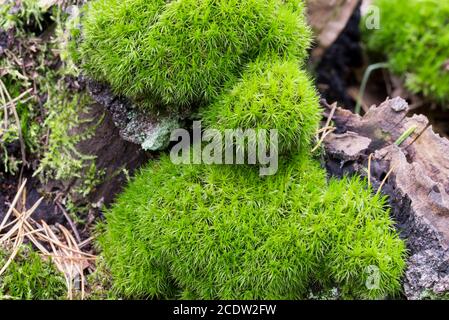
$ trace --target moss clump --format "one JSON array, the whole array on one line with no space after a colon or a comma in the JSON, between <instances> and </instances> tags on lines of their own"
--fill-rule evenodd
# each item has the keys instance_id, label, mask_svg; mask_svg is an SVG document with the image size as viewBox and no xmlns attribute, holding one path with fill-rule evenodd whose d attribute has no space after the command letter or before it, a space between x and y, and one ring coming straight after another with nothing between
<instances>
[{"instance_id":1,"label":"moss clump","mask_svg":"<svg viewBox=\"0 0 449 320\"><path fill-rule=\"evenodd\" d=\"M63 299L66 294L66 290L64 278L49 262L43 261L39 255L27 246L23 246L20 250L14 261L9 265L4 274L0 276L0 299L16 299L39 300L56 300ZM0 267L5 264L9 256L6 250L0 248Z\"/></svg>"},{"instance_id":2,"label":"moss clump","mask_svg":"<svg viewBox=\"0 0 449 320\"><path fill-rule=\"evenodd\" d=\"M82 154L77 150L77 144L89 138L94 134L96 127L96 122L101 122L102 119L93 120L88 118L90 99L86 93L70 94L61 85L57 88L62 91L48 98L46 105L48 112L44 125L49 131L49 142L36 173L40 174L41 180L46 181L50 179L63 180L68 180L72 178L80 178L82 174L86 173L87 169L91 164L95 164L95 157ZM78 132L72 132L83 124L86 127Z\"/></svg>"},{"instance_id":3,"label":"moss clump","mask_svg":"<svg viewBox=\"0 0 449 320\"><path fill-rule=\"evenodd\" d=\"M296 149L301 145L305 146L309 145L312 134L318 126L320 117L317 111L318 99L315 88L306 72L300 70L300 65L297 60L281 60L271 57L263 57L248 65L240 80L223 93L212 106L207 106L202 110L201 115L204 122L208 127L216 129L222 133L228 129L250 129L254 128L268 130L277 129L279 137L279 152L284 154Z\"/></svg>"},{"instance_id":4,"label":"moss clump","mask_svg":"<svg viewBox=\"0 0 449 320\"><path fill-rule=\"evenodd\" d=\"M107 230L100 241L114 278L114 288L128 296L168 298L181 297L208 299L293 299L306 297L310 285L315 282L326 288L338 285L346 297L377 298L396 293L400 287L399 281L404 265L404 245L394 232L384 200L378 196L371 197L364 183L357 179L331 180L328 188L324 169L306 155L298 154L282 163L276 176L260 178L258 172L245 166L180 166L172 164L167 156L143 170L118 200L116 205L107 215ZM369 290L365 285L369 274L365 269L372 265L379 268L380 283L377 289Z\"/></svg>"},{"instance_id":5,"label":"moss clump","mask_svg":"<svg viewBox=\"0 0 449 320\"><path fill-rule=\"evenodd\" d=\"M294 56L300 59L304 57L310 42L310 31L304 21L302 0L281 1L277 0L179 0L175 1L155 0L101 0L92 2L82 22L82 31L80 49L81 63L84 70L97 79L108 82L118 94L126 95L138 101L151 101L162 109L178 109L194 103L206 103L217 97L225 83L239 76L242 69L247 63L262 53L270 51L281 56Z\"/></svg>"},{"instance_id":6,"label":"moss clump","mask_svg":"<svg viewBox=\"0 0 449 320\"><path fill-rule=\"evenodd\" d=\"M279 150L283 151L277 175L261 177L257 169L247 165L174 165L166 155L140 172L106 215L107 222L100 240L105 260L114 278L113 287L119 295L130 297L217 299L295 299L309 296L312 286L326 292L337 286L342 298L379 298L399 293L405 247L394 230L384 199L378 195L372 196L371 191L359 178L327 181L325 171L311 155L311 137L316 131L320 114L317 94L305 72L300 70L302 46L290 55L272 53L284 52L285 43L296 39L289 33L286 42L275 43L241 69L241 79L227 80L221 93L210 105L201 107L200 114L210 129L279 129ZM297 30L304 30L302 42L308 44L310 35L302 17L302 12L297 12ZM207 1L211 11L228 6L232 1ZM196 25L196 10L182 24L187 30ZM228 21L239 19L241 13L229 9ZM249 52L258 52L263 41L250 46ZM276 3L275 8L289 8L293 2ZM251 3L261 5L273 1L242 1L242 5ZM232 30L224 29L231 34L241 32L241 25ZM169 64L156 73L172 72ZM376 270L373 286L366 285L373 277L371 269ZM175 1L168 4L181 6L189 1ZM189 75L181 73L179 81L188 80ZM191 59L189 51L178 59ZM162 32L158 39L171 37ZM256 22L248 20L245 28ZM216 24L212 18L208 29ZM194 83L196 75L189 73ZM205 81L214 74L206 74ZM259 12L259 7L255 5L254 12ZM218 47L226 44L219 42Z\"/></svg>"},{"instance_id":7,"label":"moss clump","mask_svg":"<svg viewBox=\"0 0 449 320\"><path fill-rule=\"evenodd\" d=\"M449 2L445 1L403 0L392 1L388 0L377 0L373 3L380 8L381 18L381 29L367 31L367 45L370 50L386 54L391 68L394 72L405 77L406 86L411 92L421 94L437 102L444 103L449 101L449 71L447 66L449 57L449 35L448 31Z\"/></svg>"}]
</instances>

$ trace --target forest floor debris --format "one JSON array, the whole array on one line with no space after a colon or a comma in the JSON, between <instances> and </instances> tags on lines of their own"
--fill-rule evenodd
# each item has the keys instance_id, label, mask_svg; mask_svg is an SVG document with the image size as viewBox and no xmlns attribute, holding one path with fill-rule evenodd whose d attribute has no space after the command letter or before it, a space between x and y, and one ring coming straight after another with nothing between
<instances>
[{"instance_id":1,"label":"forest floor debris","mask_svg":"<svg viewBox=\"0 0 449 320\"><path fill-rule=\"evenodd\" d=\"M43 200L41 197L30 209L26 209L26 186L27 182L25 179L21 184L19 189L6 214L0 224L0 245L5 246L10 245L11 249L11 253L7 261L0 269L0 276L4 273L12 262L23 245L30 242L40 253L44 259L50 259L64 276L67 288L67 298L71 300L76 297L79 292L79 299L84 299L86 294L86 285L85 270L90 268L92 271L95 267L96 256L81 249L93 239L90 238L82 242L76 240L70 231L60 224L50 226L44 221L38 222L31 217L34 212L39 206Z\"/></svg>"},{"instance_id":2,"label":"forest floor debris","mask_svg":"<svg viewBox=\"0 0 449 320\"><path fill-rule=\"evenodd\" d=\"M377 107L372 107L363 118L339 107L332 118L338 130L327 136L324 141L326 152L326 164L328 171L336 175L352 174L356 173L365 176L369 176L375 188L381 188L383 193L388 194L397 226L406 240L410 254L405 279L404 289L407 298L418 299L426 292L430 291L438 294L449 290L449 234L448 227L449 223L449 167L447 167L447 154L449 154L449 141L434 133L427 118L421 115L408 116L408 105L402 98L394 98L386 101ZM327 105L327 113L331 113L331 107ZM370 170L366 170L368 162Z\"/></svg>"}]
</instances>

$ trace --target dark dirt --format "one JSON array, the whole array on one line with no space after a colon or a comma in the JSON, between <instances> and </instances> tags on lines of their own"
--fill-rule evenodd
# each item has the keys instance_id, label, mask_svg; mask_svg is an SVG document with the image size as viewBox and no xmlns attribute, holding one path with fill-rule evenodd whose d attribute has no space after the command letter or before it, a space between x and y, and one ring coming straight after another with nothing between
<instances>
[{"instance_id":1,"label":"dark dirt","mask_svg":"<svg viewBox=\"0 0 449 320\"><path fill-rule=\"evenodd\" d=\"M0 57L4 59L7 49L19 58L15 62L22 73L30 79L34 79L37 75L39 57L42 53L40 50L41 39L36 37L32 39L17 37L15 28L12 28L6 31L0 29ZM0 170L0 220L1 222L15 196L18 189L19 175L14 176L7 174ZM27 178L26 209L31 208L42 195L38 190L42 187L37 179L32 178L34 164L37 161L30 152L27 152L27 160L29 165L23 168L22 178ZM45 199L31 216L37 221L45 220L49 225L58 223L66 225L67 222L54 205L50 199ZM21 148L20 143L18 140L5 146L9 155L19 159L21 158ZM44 95L39 95L36 85L33 84L31 93L34 97L36 103L36 107L41 108L47 97ZM55 69L59 62L52 54L52 59L47 55L49 59L44 63ZM3 81L9 81L8 76L0 71L0 76ZM43 121L43 114L34 119L36 121ZM34 27L31 21L29 27ZM3 151L0 151L1 156Z\"/></svg>"},{"instance_id":2,"label":"dark dirt","mask_svg":"<svg viewBox=\"0 0 449 320\"><path fill-rule=\"evenodd\" d=\"M19 70L22 76L27 78L29 84L25 85L9 75L7 70L0 69L0 77L4 83L9 88L13 88L10 94L16 96L28 89L30 90L29 95L36 108L31 119L25 120L43 123L45 116L45 111L43 107L47 99L47 88L40 88L38 79L50 77L47 70L55 70L60 67L61 62L58 55L53 52L48 46L48 36L27 37L20 33L13 27L8 30L0 30L0 59L7 59L14 69ZM9 154L18 159L22 158L20 142L16 141L5 146ZM26 159L28 163L27 169L31 168L38 160L32 152L26 152ZM28 122L22 122L22 126L27 126ZM12 54L15 58L11 59L8 54ZM4 151L0 149L0 157ZM25 135L24 140L28 139ZM17 108L21 108L20 104Z\"/></svg>"},{"instance_id":3,"label":"dark dirt","mask_svg":"<svg viewBox=\"0 0 449 320\"><path fill-rule=\"evenodd\" d=\"M109 205L114 200L116 195L121 192L127 181L127 177L124 171L125 169L131 177L135 171L154 157L154 154L142 150L139 145L123 140L120 136L119 129L115 126L112 115L107 111L105 111L104 106L97 104L92 104L89 112L85 117L89 119L103 119L96 129L95 134L90 138L81 142L77 146L77 150L83 154L95 156L97 169L105 171L103 182L89 195L88 200L94 203L100 202ZM70 187L77 184L77 181L72 181L67 185ZM77 130L84 131L83 126L80 126ZM87 199L74 199L81 202ZM65 190L66 193L71 190Z\"/></svg>"}]
</instances>

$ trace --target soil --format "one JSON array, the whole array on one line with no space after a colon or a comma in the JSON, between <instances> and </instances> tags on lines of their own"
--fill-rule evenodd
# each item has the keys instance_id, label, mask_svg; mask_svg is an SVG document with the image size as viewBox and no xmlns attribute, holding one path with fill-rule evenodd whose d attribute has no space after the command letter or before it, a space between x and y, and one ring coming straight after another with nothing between
<instances>
[{"instance_id":1,"label":"soil","mask_svg":"<svg viewBox=\"0 0 449 320\"><path fill-rule=\"evenodd\" d=\"M7 49L21 58L23 67L23 74L30 75L35 73L37 56L36 46L33 45L33 41L39 41L37 38L33 40L23 39L16 37L16 30L12 28L7 31L0 30L0 58L2 58ZM9 207L15 196L18 189L19 174L14 176L6 173L1 168L0 173L0 221L2 221ZM40 192L41 185L39 181L31 176L34 174L32 169L37 160L28 151L27 156L28 166L23 167L22 178L27 179L26 208L31 208L42 196ZM45 199L31 217L37 221L45 220L50 226L57 223L67 226L67 221L50 199ZM21 159L21 147L19 141L14 142L5 146L8 153L18 159ZM32 93L37 101L37 105L42 106L47 97L39 94L34 89ZM59 61L52 60L46 62L50 68L55 67ZM36 29L35 23L31 20L27 28ZM43 26L47 26L51 18L46 17L43 22ZM0 77L4 76L0 69ZM0 149L0 156L2 151ZM36 119L42 121L42 119Z\"/></svg>"}]
</instances>

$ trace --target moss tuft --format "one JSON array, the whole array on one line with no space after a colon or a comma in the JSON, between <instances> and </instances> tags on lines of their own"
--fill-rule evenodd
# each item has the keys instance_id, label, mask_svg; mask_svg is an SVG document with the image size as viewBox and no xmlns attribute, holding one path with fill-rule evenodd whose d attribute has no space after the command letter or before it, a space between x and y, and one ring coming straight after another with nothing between
<instances>
[{"instance_id":1,"label":"moss tuft","mask_svg":"<svg viewBox=\"0 0 449 320\"><path fill-rule=\"evenodd\" d=\"M127 296L164 298L185 297L207 299L284 299L305 298L311 283L318 283L326 289L338 285L347 297L377 298L396 294L400 288L399 280L404 267L404 245L394 231L388 212L384 210L385 200L378 196L371 196L364 183L357 179L332 180L328 189L324 170L306 155L297 155L281 164L278 175L265 178L259 177L257 171L245 166L180 166L172 164L167 156L143 170L118 200L116 205L107 215L107 229L100 241L114 278L115 289ZM372 265L379 268L380 283L378 289L370 290L365 285L370 274L366 269Z\"/></svg>"},{"instance_id":2,"label":"moss tuft","mask_svg":"<svg viewBox=\"0 0 449 320\"><path fill-rule=\"evenodd\" d=\"M114 278L113 289L120 296L139 298L230 299L287 299L306 298L315 286L326 292L337 286L342 298L383 298L400 292L400 280L404 267L405 246L394 230L384 198L375 194L358 178L327 181L326 172L311 155L311 138L321 117L317 94L306 73L301 70L305 49L310 39L302 14L301 1L244 0L147 2L132 0L121 2L111 1L95 1L84 22L84 55L97 45L101 48L84 58L84 67L114 85L130 88L126 95L147 94L175 107L197 101L212 102L199 110L209 129L279 129L279 150L285 154L279 161L279 170L276 175L261 177L257 168L244 165L175 165L167 155L141 171L108 212L100 242L105 260ZM123 28L129 32L127 39L123 37ZM150 26L144 33L141 24ZM128 87L126 81L137 80Z\"/></svg>"},{"instance_id":3,"label":"moss tuft","mask_svg":"<svg viewBox=\"0 0 449 320\"><path fill-rule=\"evenodd\" d=\"M41 257L29 247L25 246L20 249L17 257L9 266L0 278L0 299L15 299L38 300L56 300L63 299L66 294L66 290L64 278L54 267L50 262L43 261ZM0 249L0 267L5 264L9 256L4 249Z\"/></svg>"},{"instance_id":4,"label":"moss tuft","mask_svg":"<svg viewBox=\"0 0 449 320\"><path fill-rule=\"evenodd\" d=\"M306 72L300 70L300 63L295 60L288 60L284 61L273 58L264 57L250 64L243 74L241 79L227 91L221 95L213 105L205 107L201 113L202 119L207 126L223 133L228 129L263 129L268 130L277 129L279 137L279 153L284 154L294 151L300 146L309 146L312 135L319 126L320 115L317 111L319 104L315 88Z\"/></svg>"},{"instance_id":5,"label":"moss tuft","mask_svg":"<svg viewBox=\"0 0 449 320\"><path fill-rule=\"evenodd\" d=\"M445 1L419 0L377 0L373 3L380 8L381 18L381 27L377 30L367 31L367 44L370 50L386 54L391 68L394 72L405 77L405 82L408 89L414 93L422 94L432 100L442 103L449 102L449 71L447 67L449 56L449 33L447 33L449 12L449 2Z\"/></svg>"},{"instance_id":6,"label":"moss tuft","mask_svg":"<svg viewBox=\"0 0 449 320\"><path fill-rule=\"evenodd\" d=\"M150 101L164 109L174 110L196 103L207 103L218 96L226 82L236 78L247 63L262 53L272 52L280 56L291 56L303 59L310 44L310 31L304 21L302 1L296 0L283 1L275 0L179 0L175 1L155 0L97 0L91 4L82 23L83 28L80 50L83 69L96 79L108 82L117 93L133 98L137 101Z\"/></svg>"}]
</instances>

